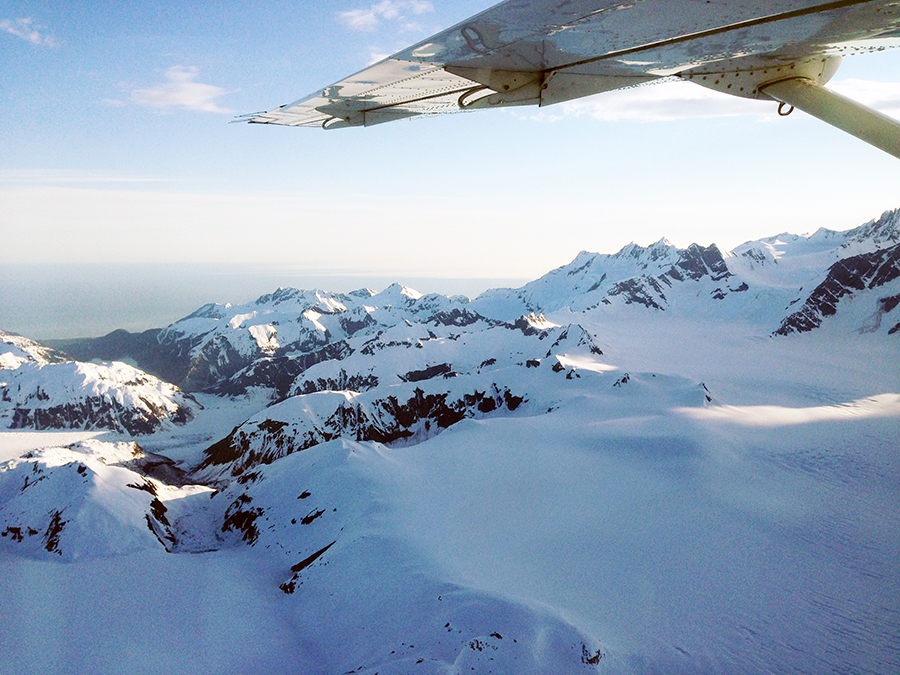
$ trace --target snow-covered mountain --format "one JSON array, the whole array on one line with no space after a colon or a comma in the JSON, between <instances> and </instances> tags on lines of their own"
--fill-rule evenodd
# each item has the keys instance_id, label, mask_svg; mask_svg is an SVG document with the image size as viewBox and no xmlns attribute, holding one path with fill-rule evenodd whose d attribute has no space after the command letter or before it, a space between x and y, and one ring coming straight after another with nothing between
<instances>
[{"instance_id":1,"label":"snow-covered mountain","mask_svg":"<svg viewBox=\"0 0 900 675\"><path fill-rule=\"evenodd\" d=\"M138 435L182 424L192 419L199 405L191 395L183 393L175 387L124 363L118 362L96 364L68 361L61 355L25 338L0 331L0 427L16 429L108 429Z\"/></svg>"},{"instance_id":2,"label":"snow-covered mountain","mask_svg":"<svg viewBox=\"0 0 900 675\"><path fill-rule=\"evenodd\" d=\"M900 332L900 317L892 313L900 301L900 243L889 248L872 251L845 258L833 264L828 270L826 277L810 294L800 309L784 319L775 334L784 335L794 332L808 332L820 326L825 318L837 314L839 304L846 298L851 298L855 293L878 289L877 305L867 323L860 326L860 330L871 332L881 328L882 318L887 315L895 319L886 326L889 334Z\"/></svg>"},{"instance_id":3,"label":"snow-covered mountain","mask_svg":"<svg viewBox=\"0 0 900 675\"><path fill-rule=\"evenodd\" d=\"M189 355L189 369L184 379L186 389L215 390L235 374L260 358L282 357L301 357L305 360L331 358L342 341L354 335L369 335L406 321L427 320L436 315L460 310L468 299L431 295L426 296L395 283L379 294L365 288L348 294L282 289L244 305L208 305L161 331L157 339L162 347Z\"/></svg>"},{"instance_id":4,"label":"snow-covered mountain","mask_svg":"<svg viewBox=\"0 0 900 675\"><path fill-rule=\"evenodd\" d=\"M809 236L783 234L746 243L725 254L714 245L678 249L664 239L646 248L632 243L613 255L582 252L573 261L518 289L491 289L472 301L460 296L423 295L397 283L379 293L364 288L347 294L284 288L240 306L209 304L162 330L133 335L120 331L95 340L57 341L51 344L83 360L126 358L188 390L243 396L252 387L270 388L276 400L292 392L317 390L307 377L296 387L293 382L321 363L325 371L355 355L367 340L388 332L427 331L438 337L467 334L489 326L513 325L523 316L565 311L625 319L643 312L668 312L679 316L751 324L765 333L781 335L800 326L813 327L830 314L813 295L844 259L851 268L859 256L884 257L877 273L862 287L849 279L847 289L873 292L853 313L865 313L856 329L891 330L898 322L891 320L892 275L898 267L896 257L885 253L900 243L900 208L845 233L822 229ZM323 378L323 388L366 388L364 381L338 383L336 374ZM804 316L816 314L816 320L793 317L802 306ZM886 316L884 324L871 317Z\"/></svg>"},{"instance_id":5,"label":"snow-covered mountain","mask_svg":"<svg viewBox=\"0 0 900 675\"><path fill-rule=\"evenodd\" d=\"M824 282L832 267L842 260L868 255L877 257L900 242L900 209L886 212L878 219L846 232L837 232L823 228L808 236L785 234L745 243L725 255L714 245L705 248L695 244L685 249L677 249L664 239L646 248L631 244L613 255L582 252L571 262L518 289L497 289L485 292L470 304L474 311L496 319L510 319L522 313L549 313L566 308L576 313L595 310L609 314L618 313L624 305L730 321L737 319L750 320L774 332L791 312L791 306L806 299L817 285ZM887 257L884 270L873 278L870 290L887 283L890 269L897 269L896 259Z\"/></svg>"},{"instance_id":6,"label":"snow-covered mountain","mask_svg":"<svg viewBox=\"0 0 900 675\"><path fill-rule=\"evenodd\" d=\"M0 334L0 424L17 429L0 435L0 606L9 607L0 636L0 672L251 672L374 675L492 673L896 673L900 667L897 525L900 521L900 274L900 209L852 231L768 237L724 253L714 246L630 245L615 255L587 253L519 289L494 289L475 299L422 294L397 284L380 293L365 289L345 294L282 289L240 306L209 304L163 330L52 345L78 355L78 362L23 338ZM145 362L198 392L194 397L123 362L89 363L114 356ZM55 426L116 431L63 442L28 429Z\"/></svg>"}]
</instances>

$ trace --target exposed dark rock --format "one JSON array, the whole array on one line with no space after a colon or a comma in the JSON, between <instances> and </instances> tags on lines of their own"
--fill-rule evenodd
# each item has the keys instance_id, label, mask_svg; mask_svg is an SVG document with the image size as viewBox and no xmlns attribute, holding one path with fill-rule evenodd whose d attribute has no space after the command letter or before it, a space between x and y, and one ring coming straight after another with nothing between
<instances>
[{"instance_id":1,"label":"exposed dark rock","mask_svg":"<svg viewBox=\"0 0 900 675\"><path fill-rule=\"evenodd\" d=\"M308 394L323 391L355 391L360 392L376 388L379 383L378 377L374 375L349 374L342 368L337 377L328 378L319 377L314 380L305 379L290 393L297 394Z\"/></svg>"},{"instance_id":2,"label":"exposed dark rock","mask_svg":"<svg viewBox=\"0 0 900 675\"><path fill-rule=\"evenodd\" d=\"M306 525L310 524L320 517L324 514L324 509L316 510L315 509L303 517L300 521L302 525Z\"/></svg>"},{"instance_id":3,"label":"exposed dark rock","mask_svg":"<svg viewBox=\"0 0 900 675\"><path fill-rule=\"evenodd\" d=\"M533 314L530 316L522 316L516 319L512 326L512 327L521 331L525 336L537 336L540 338L546 336L547 331L533 326L529 319L540 320L544 319L543 315L537 317Z\"/></svg>"},{"instance_id":4,"label":"exposed dark rock","mask_svg":"<svg viewBox=\"0 0 900 675\"><path fill-rule=\"evenodd\" d=\"M681 281L687 279L698 280L705 276L709 276L715 281L719 281L731 276L728 270L721 253L717 246L703 247L692 243L686 250L680 252L679 260L666 272L660 278Z\"/></svg>"},{"instance_id":5,"label":"exposed dark rock","mask_svg":"<svg viewBox=\"0 0 900 675\"><path fill-rule=\"evenodd\" d=\"M11 429L33 429L37 430L60 429L107 429L120 432L126 431L132 435L145 435L157 431L168 415L146 401L150 411L126 407L114 399L102 396L91 396L77 402L45 407L15 407L10 425ZM172 418L177 423L184 423L193 418L193 413L182 406L183 414ZM39 388L37 399L42 399Z\"/></svg>"},{"instance_id":6,"label":"exposed dark rock","mask_svg":"<svg viewBox=\"0 0 900 675\"><path fill-rule=\"evenodd\" d=\"M127 484L126 487L139 490L145 491L155 497L159 494L156 487L152 482L145 480L144 482L137 484Z\"/></svg>"},{"instance_id":7,"label":"exposed dark rock","mask_svg":"<svg viewBox=\"0 0 900 675\"><path fill-rule=\"evenodd\" d=\"M593 338L584 328L579 325L574 325L570 324L561 333L551 346L544 358L551 358L555 350L572 341L572 332L577 330L577 340L569 346L576 347L580 347L587 346L592 354L599 356L603 354L602 350L596 345Z\"/></svg>"},{"instance_id":8,"label":"exposed dark rock","mask_svg":"<svg viewBox=\"0 0 900 675\"><path fill-rule=\"evenodd\" d=\"M880 309L885 314L890 312L894 310L900 303L900 294L891 296L879 299Z\"/></svg>"},{"instance_id":9,"label":"exposed dark rock","mask_svg":"<svg viewBox=\"0 0 900 675\"><path fill-rule=\"evenodd\" d=\"M236 371L223 381L219 382L212 387L212 392L221 395L234 396L245 395L251 387L274 388L276 400L289 396L292 385L301 374L314 365L327 360L340 360L350 355L352 350L346 341L338 341L307 353L262 357Z\"/></svg>"},{"instance_id":10,"label":"exposed dark rock","mask_svg":"<svg viewBox=\"0 0 900 675\"><path fill-rule=\"evenodd\" d=\"M154 498L150 503L151 513L156 520L168 527L170 524L165 515L167 509L164 505L158 498Z\"/></svg>"},{"instance_id":11,"label":"exposed dark rock","mask_svg":"<svg viewBox=\"0 0 900 675\"><path fill-rule=\"evenodd\" d=\"M291 594L295 592L296 588L296 583L299 579L299 574L318 559L334 545L336 541L333 542L312 554L305 559L291 567L293 574L292 578L278 587L286 594Z\"/></svg>"},{"instance_id":12,"label":"exposed dark rock","mask_svg":"<svg viewBox=\"0 0 900 675\"><path fill-rule=\"evenodd\" d=\"M425 323L435 323L440 325L462 327L468 326L476 323L482 321L490 325L496 325L497 322L488 319L477 313L467 309L455 308L449 311L441 311L436 313L429 318Z\"/></svg>"},{"instance_id":13,"label":"exposed dark rock","mask_svg":"<svg viewBox=\"0 0 900 675\"><path fill-rule=\"evenodd\" d=\"M5 537L9 536L12 540L18 542L22 542L24 538L22 532L22 528L18 527L8 526L2 533L0 536Z\"/></svg>"},{"instance_id":14,"label":"exposed dark rock","mask_svg":"<svg viewBox=\"0 0 900 675\"><path fill-rule=\"evenodd\" d=\"M336 542L336 540L311 555L302 561L291 567L291 571L296 573L300 572L314 562L332 547Z\"/></svg>"},{"instance_id":15,"label":"exposed dark rock","mask_svg":"<svg viewBox=\"0 0 900 675\"><path fill-rule=\"evenodd\" d=\"M346 317L342 317L340 321L341 328L346 332L348 336L377 324L377 322L365 311L357 320L353 315Z\"/></svg>"},{"instance_id":16,"label":"exposed dark rock","mask_svg":"<svg viewBox=\"0 0 900 675\"><path fill-rule=\"evenodd\" d=\"M603 655L602 656L601 650L597 650L593 653L588 650L587 646L583 644L582 647L582 663L586 665L598 665Z\"/></svg>"},{"instance_id":17,"label":"exposed dark rock","mask_svg":"<svg viewBox=\"0 0 900 675\"><path fill-rule=\"evenodd\" d=\"M51 517L50 522L44 536L44 543L45 547L48 552L55 552L62 556L62 551L59 550L60 535L67 521L63 521L61 517L61 511L53 511Z\"/></svg>"},{"instance_id":18,"label":"exposed dark rock","mask_svg":"<svg viewBox=\"0 0 900 675\"><path fill-rule=\"evenodd\" d=\"M657 302L650 290L654 292L665 302L665 297L662 287L656 279L651 277L637 277L617 283L606 294L611 297L621 296L626 304L638 304L655 309L664 310L663 306Z\"/></svg>"},{"instance_id":19,"label":"exposed dark rock","mask_svg":"<svg viewBox=\"0 0 900 675\"><path fill-rule=\"evenodd\" d=\"M258 539L259 531L255 522L265 512L260 508L245 508L253 499L247 495L243 493L227 508L221 532L237 531L242 533L242 540L254 545Z\"/></svg>"},{"instance_id":20,"label":"exposed dark rock","mask_svg":"<svg viewBox=\"0 0 900 675\"><path fill-rule=\"evenodd\" d=\"M433 366L420 370L407 372L405 375L399 375L400 379L405 382L417 382L427 380L442 375L446 375L452 372L452 365L445 363Z\"/></svg>"}]
</instances>

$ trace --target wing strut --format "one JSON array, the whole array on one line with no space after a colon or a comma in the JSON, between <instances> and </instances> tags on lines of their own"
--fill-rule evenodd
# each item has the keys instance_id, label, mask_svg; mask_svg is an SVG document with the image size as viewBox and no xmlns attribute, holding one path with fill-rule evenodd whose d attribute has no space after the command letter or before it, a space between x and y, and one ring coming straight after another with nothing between
<instances>
[{"instance_id":1,"label":"wing strut","mask_svg":"<svg viewBox=\"0 0 900 675\"><path fill-rule=\"evenodd\" d=\"M759 91L778 101L795 107L860 139L900 159L900 122L855 101L838 94L806 77L786 79L762 86Z\"/></svg>"}]
</instances>

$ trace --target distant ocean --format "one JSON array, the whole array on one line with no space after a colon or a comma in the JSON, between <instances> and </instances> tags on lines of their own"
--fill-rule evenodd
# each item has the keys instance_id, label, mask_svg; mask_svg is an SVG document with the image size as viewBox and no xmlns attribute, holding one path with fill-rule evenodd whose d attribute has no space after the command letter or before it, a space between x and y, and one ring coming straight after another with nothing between
<instances>
[{"instance_id":1,"label":"distant ocean","mask_svg":"<svg viewBox=\"0 0 900 675\"><path fill-rule=\"evenodd\" d=\"M241 304L284 287L344 292L365 287L379 291L396 281L424 293L458 294L474 297L489 288L522 286L528 279L459 279L392 276L347 272L318 272L282 266L213 264L49 264L5 265L0 266L0 329L38 340L46 339L101 336L119 328L134 332L167 326L209 302Z\"/></svg>"}]
</instances>

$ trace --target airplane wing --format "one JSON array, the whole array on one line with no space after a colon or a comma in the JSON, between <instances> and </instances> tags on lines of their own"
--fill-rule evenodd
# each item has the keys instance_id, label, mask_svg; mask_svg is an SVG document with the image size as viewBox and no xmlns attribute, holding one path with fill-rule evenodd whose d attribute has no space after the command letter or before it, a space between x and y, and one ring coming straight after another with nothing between
<instances>
[{"instance_id":1,"label":"airplane wing","mask_svg":"<svg viewBox=\"0 0 900 675\"><path fill-rule=\"evenodd\" d=\"M900 3L896 0L713 0L508 0L299 101L245 117L250 123L335 128L372 125L405 118L513 105L547 105L674 76L733 95L771 100L804 110L900 158L900 123L824 88L845 55L872 51L900 45Z\"/></svg>"}]
</instances>

